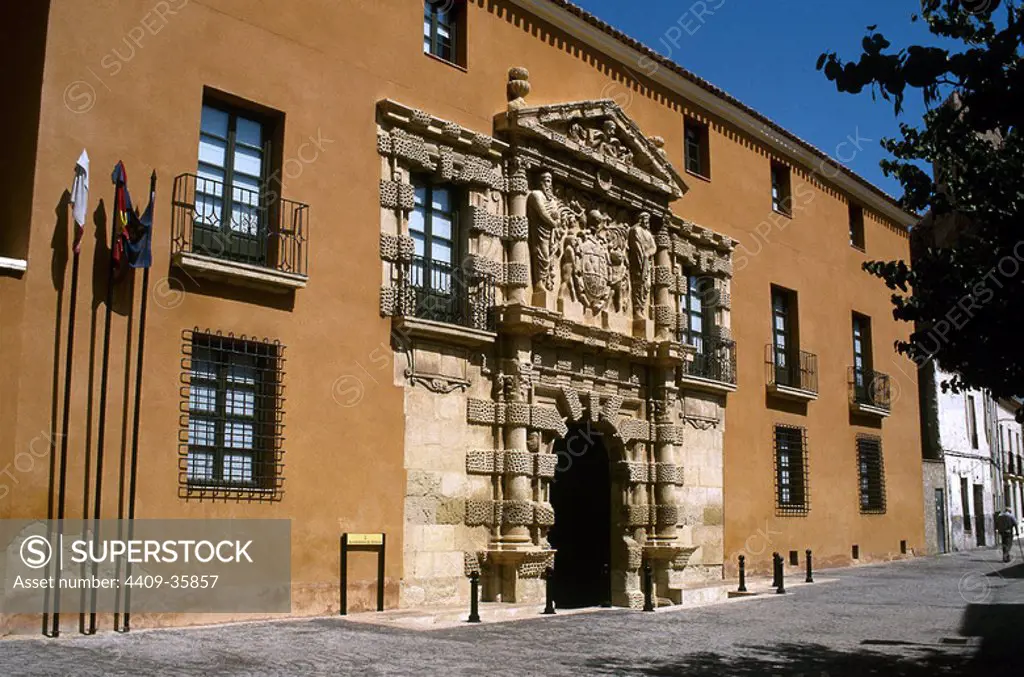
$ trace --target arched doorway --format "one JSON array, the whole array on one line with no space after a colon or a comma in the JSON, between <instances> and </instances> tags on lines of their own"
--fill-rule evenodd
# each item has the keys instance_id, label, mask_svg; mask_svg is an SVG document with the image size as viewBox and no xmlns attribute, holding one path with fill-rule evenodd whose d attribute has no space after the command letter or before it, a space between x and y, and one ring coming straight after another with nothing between
<instances>
[{"instance_id":1,"label":"arched doorway","mask_svg":"<svg viewBox=\"0 0 1024 677\"><path fill-rule=\"evenodd\" d=\"M557 550L555 561L555 603L562 608L577 608L611 603L611 514L612 492L609 457L602 434L588 424L570 426L565 437L556 441L554 450L558 457L558 465L550 490L550 501L554 510L555 522L548 535L549 544Z\"/></svg>"}]
</instances>

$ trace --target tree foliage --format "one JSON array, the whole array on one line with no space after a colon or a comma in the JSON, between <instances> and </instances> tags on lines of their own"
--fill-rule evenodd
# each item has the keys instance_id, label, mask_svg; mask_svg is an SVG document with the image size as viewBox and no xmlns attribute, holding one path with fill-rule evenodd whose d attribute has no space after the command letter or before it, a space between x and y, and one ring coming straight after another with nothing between
<instances>
[{"instance_id":1,"label":"tree foliage","mask_svg":"<svg viewBox=\"0 0 1024 677\"><path fill-rule=\"evenodd\" d=\"M914 324L908 341L897 342L896 349L920 365L934 358L946 370L959 375L945 386L986 388L999 397L1024 395L1024 359L1019 359L1024 341L1024 230L1020 219L1024 202L1024 142L1021 137L1021 119L1024 114L1024 72L1021 47L1024 34L1024 11L1017 0L922 0L922 11L911 20L924 22L936 39L933 45L911 45L896 50L875 26L869 26L858 61L844 61L833 52L822 54L817 65L840 92L862 93L865 89L891 103L900 116L906 95L922 95L927 109L919 125L900 124L900 137L882 140L890 157L880 163L886 176L895 176L903 188L902 207L925 217L911 231L911 261L871 261L863 266L893 289L894 317Z\"/></svg>"}]
</instances>

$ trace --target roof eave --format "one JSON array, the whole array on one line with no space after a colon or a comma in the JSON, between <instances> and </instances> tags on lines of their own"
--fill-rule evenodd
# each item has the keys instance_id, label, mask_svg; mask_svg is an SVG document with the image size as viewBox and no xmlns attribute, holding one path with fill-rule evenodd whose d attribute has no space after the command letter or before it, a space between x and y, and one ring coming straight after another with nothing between
<instances>
[{"instance_id":1,"label":"roof eave","mask_svg":"<svg viewBox=\"0 0 1024 677\"><path fill-rule=\"evenodd\" d=\"M646 77L675 92L759 140L796 164L820 175L822 180L834 184L856 200L904 227L908 227L918 221L919 217L902 209L895 199L862 177L839 164L825 153L733 98L666 58L608 25L566 0L510 0L516 5L625 65L651 62L665 66L635 77Z\"/></svg>"}]
</instances>

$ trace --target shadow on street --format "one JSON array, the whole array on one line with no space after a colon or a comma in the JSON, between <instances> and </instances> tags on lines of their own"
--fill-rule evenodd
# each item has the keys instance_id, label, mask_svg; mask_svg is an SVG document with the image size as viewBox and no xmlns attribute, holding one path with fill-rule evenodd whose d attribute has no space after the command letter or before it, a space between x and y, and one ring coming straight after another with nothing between
<instances>
[{"instance_id":1,"label":"shadow on street","mask_svg":"<svg viewBox=\"0 0 1024 677\"><path fill-rule=\"evenodd\" d=\"M768 675L804 675L808 677L850 677L868 675L891 675L905 677L922 677L938 675L1019 675L1011 663L994 662L980 654L973 657L908 643L899 643L902 655L866 650L843 651L815 644L784 644L769 646L750 646L740 655L724 655L708 652L698 653L677 661L651 662L646 665L612 659L595 659L587 664L593 674L642 675L650 677L718 677L722 675L761 677Z\"/></svg>"}]
</instances>

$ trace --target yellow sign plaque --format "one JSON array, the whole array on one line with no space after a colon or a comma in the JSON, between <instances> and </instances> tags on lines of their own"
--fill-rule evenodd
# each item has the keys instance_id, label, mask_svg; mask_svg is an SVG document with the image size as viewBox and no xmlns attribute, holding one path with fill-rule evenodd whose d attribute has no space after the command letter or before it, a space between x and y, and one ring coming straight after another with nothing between
<instances>
[{"instance_id":1,"label":"yellow sign plaque","mask_svg":"<svg viewBox=\"0 0 1024 677\"><path fill-rule=\"evenodd\" d=\"M351 546L376 545L382 545L384 541L384 533L349 533L347 536L347 544Z\"/></svg>"}]
</instances>

